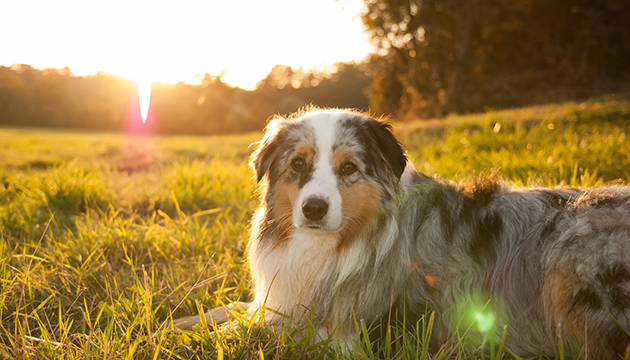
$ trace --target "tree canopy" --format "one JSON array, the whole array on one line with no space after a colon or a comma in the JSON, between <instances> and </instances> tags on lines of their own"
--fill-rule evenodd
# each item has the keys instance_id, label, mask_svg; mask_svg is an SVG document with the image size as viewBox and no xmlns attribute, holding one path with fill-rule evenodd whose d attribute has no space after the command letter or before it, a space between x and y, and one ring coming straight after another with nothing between
<instances>
[{"instance_id":1,"label":"tree canopy","mask_svg":"<svg viewBox=\"0 0 630 360\"><path fill-rule=\"evenodd\" d=\"M521 1L479 0L364 0L367 7L361 18L379 51L370 97L373 107L379 112L421 112L438 115L442 113L475 111L487 106L501 107L519 105L526 101L530 92L563 87L593 87L628 78L630 61L630 2L623 0L525 0Z\"/></svg>"}]
</instances>

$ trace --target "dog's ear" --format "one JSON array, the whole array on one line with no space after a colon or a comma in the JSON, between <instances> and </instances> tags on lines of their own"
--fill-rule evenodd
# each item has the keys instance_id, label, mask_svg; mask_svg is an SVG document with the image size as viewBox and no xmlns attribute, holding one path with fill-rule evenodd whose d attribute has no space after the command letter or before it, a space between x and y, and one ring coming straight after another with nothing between
<instances>
[{"instance_id":1,"label":"dog's ear","mask_svg":"<svg viewBox=\"0 0 630 360\"><path fill-rule=\"evenodd\" d=\"M387 122L380 120L371 119L368 123L371 133L376 143L377 148L383 161L390 167L397 178L400 179L405 169L407 162L404 149L393 133L392 126Z\"/></svg>"},{"instance_id":2,"label":"dog's ear","mask_svg":"<svg viewBox=\"0 0 630 360\"><path fill-rule=\"evenodd\" d=\"M277 151L281 130L290 123L283 118L278 117L269 122L265 129L265 134L262 140L251 145L257 146L257 148L252 154L250 164L256 173L257 181L260 182L265 175L269 172L277 156Z\"/></svg>"}]
</instances>

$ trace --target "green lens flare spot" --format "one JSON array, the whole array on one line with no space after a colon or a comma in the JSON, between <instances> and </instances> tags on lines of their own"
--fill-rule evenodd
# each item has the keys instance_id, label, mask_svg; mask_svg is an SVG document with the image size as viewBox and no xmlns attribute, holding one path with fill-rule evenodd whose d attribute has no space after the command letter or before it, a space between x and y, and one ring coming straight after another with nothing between
<instances>
[{"instance_id":1,"label":"green lens flare spot","mask_svg":"<svg viewBox=\"0 0 630 360\"><path fill-rule=\"evenodd\" d=\"M450 320L450 326L452 331L456 331L462 336L479 336L484 337L495 332L497 325L507 325L508 319L505 313L503 304L500 299L485 293L469 293L458 300L455 305Z\"/></svg>"},{"instance_id":2,"label":"green lens flare spot","mask_svg":"<svg viewBox=\"0 0 630 360\"><path fill-rule=\"evenodd\" d=\"M496 316L491 311L485 311L481 312L476 310L473 314L473 317L475 321L477 330L480 332L487 332L493 329L496 320Z\"/></svg>"}]
</instances>

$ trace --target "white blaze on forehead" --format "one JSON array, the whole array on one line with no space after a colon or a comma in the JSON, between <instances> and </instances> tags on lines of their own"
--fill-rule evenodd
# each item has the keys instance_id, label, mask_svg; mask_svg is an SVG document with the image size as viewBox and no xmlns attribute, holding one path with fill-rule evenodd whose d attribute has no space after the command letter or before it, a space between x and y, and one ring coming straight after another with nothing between
<instances>
[{"instance_id":1,"label":"white blaze on forehead","mask_svg":"<svg viewBox=\"0 0 630 360\"><path fill-rule=\"evenodd\" d=\"M319 198L328 202L329 206L328 212L322 220L323 226L328 230L337 230L341 225L342 220L341 203L342 199L337 186L337 179L335 173L334 165L332 161L333 149L338 132L337 128L340 119L348 115L340 111L328 110L307 115L303 120L313 131L315 143L315 161L311 178L302 189L294 210L294 222L299 226L309 222L304 217L301 209L303 202L309 198Z\"/></svg>"},{"instance_id":2,"label":"white blaze on forehead","mask_svg":"<svg viewBox=\"0 0 630 360\"><path fill-rule=\"evenodd\" d=\"M314 130L318 155L320 155L318 160L320 161L324 158L330 162L333 147L338 131L337 126L340 119L347 115L344 113L331 110L316 113L307 120L310 127Z\"/></svg>"}]
</instances>

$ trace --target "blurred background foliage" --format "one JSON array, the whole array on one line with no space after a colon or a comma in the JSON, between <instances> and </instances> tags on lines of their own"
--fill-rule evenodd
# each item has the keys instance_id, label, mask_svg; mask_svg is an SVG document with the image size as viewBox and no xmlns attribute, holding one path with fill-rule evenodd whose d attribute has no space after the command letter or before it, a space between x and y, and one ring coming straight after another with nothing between
<instances>
[{"instance_id":1,"label":"blurred background foliage","mask_svg":"<svg viewBox=\"0 0 630 360\"><path fill-rule=\"evenodd\" d=\"M630 27L626 24L630 16L630 2L622 0L526 0L512 1L490 0L365 0L367 10L363 15L363 20L381 55L376 61L377 65L369 91L372 105L377 112L408 113L412 115L439 116L453 112L457 113L479 111L485 107L504 108L553 101L562 101L592 95L597 92L615 91L617 87L628 83L630 56Z\"/></svg>"},{"instance_id":2,"label":"blurred background foliage","mask_svg":"<svg viewBox=\"0 0 630 360\"><path fill-rule=\"evenodd\" d=\"M154 83L150 116L151 127L129 129L130 118L139 117L136 84L131 80L102 73L86 77L75 77L69 68L40 70L23 64L0 68L0 125L45 126L117 131L149 131L162 134L221 134L260 130L271 115L290 113L308 104L329 107L349 107L393 116L398 120L413 120L462 113L588 98L596 95L630 90L630 3L626 0L527 0L506 2L498 0L366 0L362 20L377 49L376 53L358 63L339 63L324 71L308 71L277 64L252 92L223 83L221 76L206 74L200 85Z\"/></svg>"}]
</instances>

